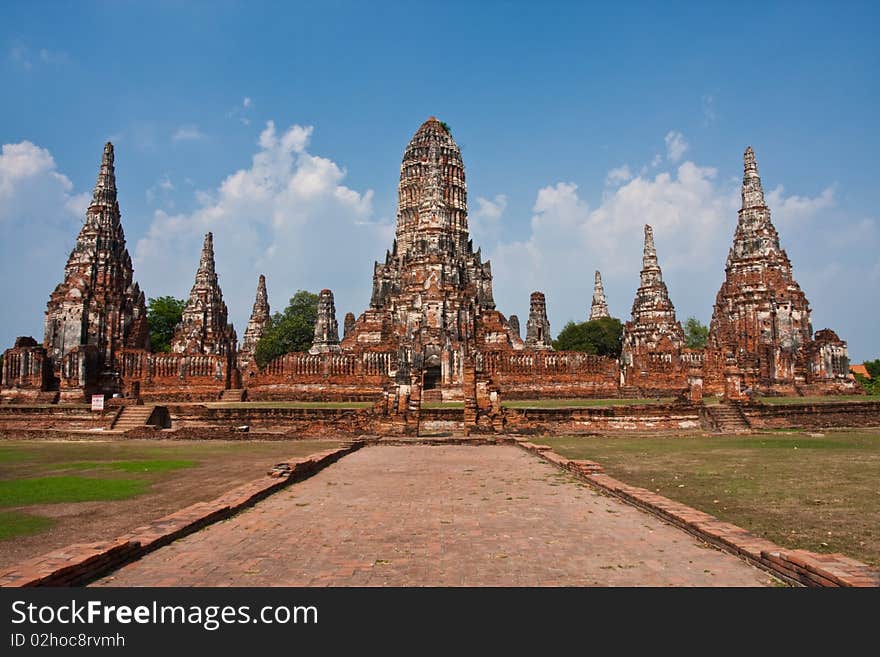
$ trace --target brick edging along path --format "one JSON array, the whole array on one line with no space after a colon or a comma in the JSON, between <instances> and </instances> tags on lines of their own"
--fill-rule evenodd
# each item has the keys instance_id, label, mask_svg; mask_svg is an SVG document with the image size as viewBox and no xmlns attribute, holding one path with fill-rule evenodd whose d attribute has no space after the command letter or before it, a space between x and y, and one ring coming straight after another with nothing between
<instances>
[{"instance_id":1,"label":"brick edging along path","mask_svg":"<svg viewBox=\"0 0 880 657\"><path fill-rule=\"evenodd\" d=\"M553 452L552 447L519 440L512 440L520 447L573 474L594 487L653 514L710 544L735 555L789 582L812 587L880 587L880 572L863 563L840 554L819 554L804 550L791 550L783 548L744 529L645 489L625 484L605 474L601 465L593 461L568 459Z\"/></svg>"},{"instance_id":2,"label":"brick edging along path","mask_svg":"<svg viewBox=\"0 0 880 657\"><path fill-rule=\"evenodd\" d=\"M735 555L790 582L813 586L880 586L880 573L864 564L840 554L818 554L802 550L787 550L736 526L647 490L625 484L603 473L602 467L593 461L568 459L553 452L551 447L513 438L421 439L378 441L374 436L334 450L329 450L279 464L266 476L238 487L209 502L198 503L145 525L115 540L90 544L75 544L19 564L0 573L0 585L5 587L82 585L173 541L221 519L229 517L288 485L306 478L370 442L380 444L515 444L554 465L573 474L594 487L653 514L710 544Z\"/></svg>"},{"instance_id":3,"label":"brick edging along path","mask_svg":"<svg viewBox=\"0 0 880 657\"><path fill-rule=\"evenodd\" d=\"M265 476L237 487L210 501L198 503L137 528L114 540L85 544L74 544L18 564L0 573L0 587L71 586L82 585L173 541L215 522L233 515L292 483L309 477L348 454L362 447L366 441L355 441L339 448L325 451L279 463Z\"/></svg>"}]
</instances>

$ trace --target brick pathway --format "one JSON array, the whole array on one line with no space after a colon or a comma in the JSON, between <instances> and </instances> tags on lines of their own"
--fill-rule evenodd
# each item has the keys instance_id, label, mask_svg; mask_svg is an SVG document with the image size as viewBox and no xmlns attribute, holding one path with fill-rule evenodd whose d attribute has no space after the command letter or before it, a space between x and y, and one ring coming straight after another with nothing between
<instances>
[{"instance_id":1,"label":"brick pathway","mask_svg":"<svg viewBox=\"0 0 880 657\"><path fill-rule=\"evenodd\" d=\"M749 586L770 584L770 576L736 558L707 547L680 530L619 501L601 495L534 456L510 446L379 446L362 449L310 478L276 494L234 518L213 525L161 549L103 579L97 585L141 586L390 585L706 585Z\"/></svg>"}]
</instances>

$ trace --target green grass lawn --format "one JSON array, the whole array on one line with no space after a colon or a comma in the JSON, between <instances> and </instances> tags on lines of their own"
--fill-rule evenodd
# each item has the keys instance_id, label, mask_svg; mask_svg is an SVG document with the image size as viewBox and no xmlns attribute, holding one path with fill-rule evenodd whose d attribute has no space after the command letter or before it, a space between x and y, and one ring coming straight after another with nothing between
<instances>
[{"instance_id":1,"label":"green grass lawn","mask_svg":"<svg viewBox=\"0 0 880 657\"><path fill-rule=\"evenodd\" d=\"M114 478L110 479L75 476L53 476L0 481L0 507L21 506L39 504L101 500L116 500L130 498L142 493L149 484L139 480Z\"/></svg>"},{"instance_id":2,"label":"green grass lawn","mask_svg":"<svg viewBox=\"0 0 880 657\"><path fill-rule=\"evenodd\" d=\"M0 445L0 509L0 540L12 539L42 532L56 525L56 521L30 509L34 505L60 504L99 501L109 502L104 513L113 514L111 502L133 498L148 492L161 494L166 486L172 486L182 477L211 477L212 468L201 467L221 460L230 461L264 459L269 464L278 456L303 455L336 445L330 442L300 441L287 443L251 441L231 442L202 441L181 443L137 441L10 441ZM170 505L173 510L185 506L190 500ZM176 474L182 470L192 470L185 475ZM262 467L253 474L262 472Z\"/></svg>"},{"instance_id":3,"label":"green grass lawn","mask_svg":"<svg viewBox=\"0 0 880 657\"><path fill-rule=\"evenodd\" d=\"M41 532L49 528L53 523L52 519L16 511L2 511L0 514L0 541Z\"/></svg>"},{"instance_id":4,"label":"green grass lawn","mask_svg":"<svg viewBox=\"0 0 880 657\"><path fill-rule=\"evenodd\" d=\"M585 398L581 399L551 399L529 400L502 400L502 406L509 408L556 408L579 407L600 407L668 403L673 402L674 398L630 399L621 399L617 398L601 399Z\"/></svg>"},{"instance_id":5,"label":"green grass lawn","mask_svg":"<svg viewBox=\"0 0 880 657\"><path fill-rule=\"evenodd\" d=\"M603 465L608 474L630 484L646 488L745 528L786 547L807 549L816 552L840 552L880 567L880 430L852 430L826 433L822 438L794 432L727 437L720 436L664 437L607 436L601 437L542 437L538 442L549 444L564 457L592 459Z\"/></svg>"}]
</instances>

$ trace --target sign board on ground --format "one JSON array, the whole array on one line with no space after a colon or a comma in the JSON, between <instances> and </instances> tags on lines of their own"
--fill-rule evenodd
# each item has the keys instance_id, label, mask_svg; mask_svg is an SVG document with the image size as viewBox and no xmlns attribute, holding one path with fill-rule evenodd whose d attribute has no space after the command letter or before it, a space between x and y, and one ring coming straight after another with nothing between
<instances>
[{"instance_id":1,"label":"sign board on ground","mask_svg":"<svg viewBox=\"0 0 880 657\"><path fill-rule=\"evenodd\" d=\"M104 411L104 395L92 395L91 400L91 411Z\"/></svg>"}]
</instances>

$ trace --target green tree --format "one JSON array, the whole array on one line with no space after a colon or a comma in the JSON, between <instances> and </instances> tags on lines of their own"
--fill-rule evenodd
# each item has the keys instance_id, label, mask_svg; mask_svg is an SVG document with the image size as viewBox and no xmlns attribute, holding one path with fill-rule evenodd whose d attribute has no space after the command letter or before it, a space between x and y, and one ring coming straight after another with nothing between
<instances>
[{"instance_id":1,"label":"green tree","mask_svg":"<svg viewBox=\"0 0 880 657\"><path fill-rule=\"evenodd\" d=\"M277 357L292 352L303 352L308 350L312 343L317 314L318 295L304 290L299 290L290 300L288 305L283 312L276 312L271 319L255 349L254 357L259 367L263 367Z\"/></svg>"},{"instance_id":2,"label":"green tree","mask_svg":"<svg viewBox=\"0 0 880 657\"><path fill-rule=\"evenodd\" d=\"M580 323L569 321L553 343L555 349L561 351L577 351L615 358L619 357L621 350L623 326L619 319L611 318L603 318Z\"/></svg>"},{"instance_id":3,"label":"green tree","mask_svg":"<svg viewBox=\"0 0 880 657\"><path fill-rule=\"evenodd\" d=\"M880 358L870 361L865 361L863 364L867 370L873 380L880 379Z\"/></svg>"},{"instance_id":4,"label":"green tree","mask_svg":"<svg viewBox=\"0 0 880 657\"><path fill-rule=\"evenodd\" d=\"M697 318L690 316L686 321L684 328L687 347L693 349L703 349L706 345L708 337L708 327L700 322Z\"/></svg>"},{"instance_id":5,"label":"green tree","mask_svg":"<svg viewBox=\"0 0 880 657\"><path fill-rule=\"evenodd\" d=\"M880 359L876 359L872 361L865 361L863 364L871 377L870 379L858 374L854 376L867 394L874 395L880 395Z\"/></svg>"},{"instance_id":6,"label":"green tree","mask_svg":"<svg viewBox=\"0 0 880 657\"><path fill-rule=\"evenodd\" d=\"M147 314L152 350L156 352L169 352L171 340L176 326L181 320L185 304L183 300L168 296L148 299Z\"/></svg>"}]
</instances>

